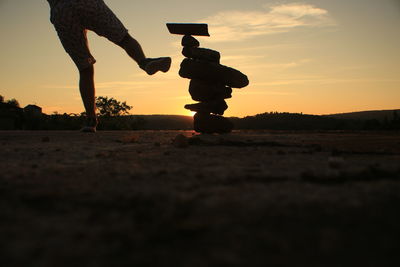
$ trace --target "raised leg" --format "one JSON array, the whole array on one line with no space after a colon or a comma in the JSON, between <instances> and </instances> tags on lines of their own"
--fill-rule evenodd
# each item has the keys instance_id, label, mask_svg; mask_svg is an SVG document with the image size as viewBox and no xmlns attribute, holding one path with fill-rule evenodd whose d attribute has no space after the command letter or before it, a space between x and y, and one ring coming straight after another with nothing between
<instances>
[{"instance_id":1,"label":"raised leg","mask_svg":"<svg viewBox=\"0 0 400 267\"><path fill-rule=\"evenodd\" d=\"M133 38L128 34L127 34L124 38L118 45L124 49L130 57L134 60L139 64L146 58L142 48L138 41Z\"/></svg>"},{"instance_id":2,"label":"raised leg","mask_svg":"<svg viewBox=\"0 0 400 267\"><path fill-rule=\"evenodd\" d=\"M128 34L124 38L118 45L123 48L132 59L136 61L140 68L142 68L147 74L152 75L159 71L166 72L170 69L171 63L171 58L167 57L155 58L146 58L146 57L140 44L133 38Z\"/></svg>"}]
</instances>

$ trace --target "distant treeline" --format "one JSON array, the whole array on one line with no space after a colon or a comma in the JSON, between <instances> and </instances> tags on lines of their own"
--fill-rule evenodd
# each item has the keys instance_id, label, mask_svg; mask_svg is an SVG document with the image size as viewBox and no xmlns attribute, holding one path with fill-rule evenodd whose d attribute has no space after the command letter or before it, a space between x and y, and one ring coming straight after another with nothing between
<instances>
[{"instance_id":1,"label":"distant treeline","mask_svg":"<svg viewBox=\"0 0 400 267\"><path fill-rule=\"evenodd\" d=\"M382 120L374 118L372 119L351 119L337 118L333 115L329 116L305 115L300 113L282 113L274 112L259 114L254 116L250 116L242 118L230 118L235 125L235 129L251 129L256 130L260 129L281 130L400 130L400 117L397 111L393 111L392 116L383 118Z\"/></svg>"},{"instance_id":2,"label":"distant treeline","mask_svg":"<svg viewBox=\"0 0 400 267\"><path fill-rule=\"evenodd\" d=\"M344 119L327 116L307 115L295 113L284 113L272 112L241 118L237 118L233 117L229 118L234 124L236 129L242 129L259 130L263 129L276 130L400 130L400 118L396 111L392 117L381 120L375 119ZM99 117L100 123L97 130L189 130L193 129L193 118L188 116L168 115L125 115L123 116ZM55 114L51 115L44 115L40 117L29 118L23 123L19 125L24 125L24 129L37 130L78 130L83 125L85 120L84 116L62 114Z\"/></svg>"},{"instance_id":3,"label":"distant treeline","mask_svg":"<svg viewBox=\"0 0 400 267\"><path fill-rule=\"evenodd\" d=\"M265 130L400 130L400 110L377 110L328 115L307 115L300 113L286 113L272 112L239 118L233 117L229 118L234 124L236 129ZM193 129L193 117L188 116L170 115L129 115L129 111L132 107L125 102L119 101L111 97L106 97L100 96L96 98L96 104L99 115L100 122L97 128L99 130L189 130ZM0 130L78 130L85 124L85 114L58 114L56 113L49 115L42 113L42 108L35 105L28 105L22 109L16 99L5 100L0 94Z\"/></svg>"},{"instance_id":4,"label":"distant treeline","mask_svg":"<svg viewBox=\"0 0 400 267\"><path fill-rule=\"evenodd\" d=\"M99 130L167 130L188 130L193 129L193 117L174 115L123 115L121 116L99 116L99 124L97 128ZM40 117L37 117L33 119L27 119L24 123L18 125L24 125L24 129L31 130L78 130L85 124L85 116L72 114L56 114L48 115L44 114Z\"/></svg>"},{"instance_id":5,"label":"distant treeline","mask_svg":"<svg viewBox=\"0 0 400 267\"><path fill-rule=\"evenodd\" d=\"M361 119L336 117L333 115L328 116L306 115L298 113L282 113L274 112L266 113L240 118L233 117L229 118L235 125L235 129L264 130L400 130L400 117L397 111L393 111L390 116L385 115L382 119L373 118L371 119L365 118ZM0 130L79 130L85 122L85 118L84 114L55 114L49 115L41 113L30 113L21 109L10 110L9 108L6 112L0 112ZM99 121L98 130L189 130L193 129L193 117L188 116L170 115L123 115L121 116L100 116Z\"/></svg>"}]
</instances>

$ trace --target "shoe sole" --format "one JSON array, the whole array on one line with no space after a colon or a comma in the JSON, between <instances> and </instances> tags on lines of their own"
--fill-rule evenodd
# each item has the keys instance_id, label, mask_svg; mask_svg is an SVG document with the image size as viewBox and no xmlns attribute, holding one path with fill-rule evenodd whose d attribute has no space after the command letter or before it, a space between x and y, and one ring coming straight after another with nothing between
<instances>
[{"instance_id":1,"label":"shoe sole","mask_svg":"<svg viewBox=\"0 0 400 267\"><path fill-rule=\"evenodd\" d=\"M80 132L87 133L96 133L96 127L84 126L86 127L83 127L80 131Z\"/></svg>"},{"instance_id":2,"label":"shoe sole","mask_svg":"<svg viewBox=\"0 0 400 267\"><path fill-rule=\"evenodd\" d=\"M165 58L161 58L161 59L150 62L146 67L146 71L148 75L152 75L159 71L165 72L164 73L169 71L171 64L172 61L171 58L167 57Z\"/></svg>"}]
</instances>

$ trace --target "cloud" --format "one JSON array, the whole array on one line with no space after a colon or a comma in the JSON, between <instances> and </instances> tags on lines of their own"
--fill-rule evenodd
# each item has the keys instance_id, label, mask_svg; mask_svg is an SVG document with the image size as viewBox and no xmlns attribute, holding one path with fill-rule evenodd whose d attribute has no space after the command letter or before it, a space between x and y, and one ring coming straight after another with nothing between
<instances>
[{"instance_id":1,"label":"cloud","mask_svg":"<svg viewBox=\"0 0 400 267\"><path fill-rule=\"evenodd\" d=\"M307 4L292 3L274 6L264 5L261 11L243 11L237 10L223 11L206 18L201 21L209 24L212 37L209 41L240 41L259 36L288 32L296 28L303 27L321 27L334 25L334 21L330 16L327 10L323 9Z\"/></svg>"},{"instance_id":2,"label":"cloud","mask_svg":"<svg viewBox=\"0 0 400 267\"><path fill-rule=\"evenodd\" d=\"M330 77L305 77L303 78L293 79L287 78L289 79L274 80L266 82L258 82L252 83L253 88L254 87L277 86L298 85L313 84L324 85L335 84L339 84L346 83L344 84L355 83L398 83L400 80L382 79L338 79Z\"/></svg>"},{"instance_id":3,"label":"cloud","mask_svg":"<svg viewBox=\"0 0 400 267\"><path fill-rule=\"evenodd\" d=\"M116 89L125 90L140 89L158 86L163 84L163 82L161 81L111 81L109 82L100 82L96 83L96 89L101 89L99 90L108 89L112 90ZM78 85L44 85L41 87L48 89L78 89Z\"/></svg>"}]
</instances>

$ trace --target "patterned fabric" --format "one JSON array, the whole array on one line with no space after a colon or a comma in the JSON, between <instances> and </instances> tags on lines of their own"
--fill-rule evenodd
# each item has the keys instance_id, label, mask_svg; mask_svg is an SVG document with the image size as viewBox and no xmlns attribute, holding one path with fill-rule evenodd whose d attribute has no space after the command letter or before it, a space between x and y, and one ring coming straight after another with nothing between
<instances>
[{"instance_id":1,"label":"patterned fabric","mask_svg":"<svg viewBox=\"0 0 400 267\"><path fill-rule=\"evenodd\" d=\"M54 6L59 2L60 2L60 0L47 0L52 8Z\"/></svg>"},{"instance_id":2,"label":"patterned fabric","mask_svg":"<svg viewBox=\"0 0 400 267\"><path fill-rule=\"evenodd\" d=\"M96 61L90 52L88 45L87 34L87 30L93 31L99 35L104 37L117 44L125 37L128 31L114 14L102 0L48 0L51 8L51 15L50 19L56 30L63 46L66 51L80 70L84 69L95 63Z\"/></svg>"}]
</instances>

